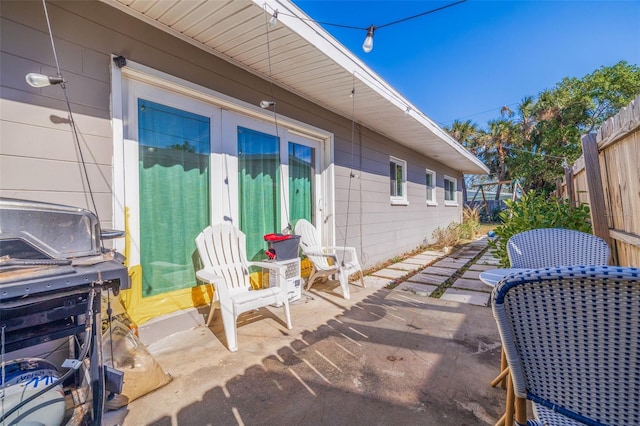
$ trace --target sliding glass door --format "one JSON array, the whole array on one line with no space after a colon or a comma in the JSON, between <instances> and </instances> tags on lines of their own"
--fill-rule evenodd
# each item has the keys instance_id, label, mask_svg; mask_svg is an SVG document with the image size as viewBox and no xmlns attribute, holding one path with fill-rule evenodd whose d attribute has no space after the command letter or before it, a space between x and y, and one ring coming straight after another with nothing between
<instances>
[{"instance_id":1,"label":"sliding glass door","mask_svg":"<svg viewBox=\"0 0 640 426\"><path fill-rule=\"evenodd\" d=\"M315 163L316 153L313 147L299 143L289 142L288 144L289 198L290 214L290 223L294 224L298 219L305 219L312 223L315 223L315 208L316 204L314 195L315 191L315 183L316 167Z\"/></svg>"},{"instance_id":2,"label":"sliding glass door","mask_svg":"<svg viewBox=\"0 0 640 426\"><path fill-rule=\"evenodd\" d=\"M193 259L195 238L201 230L209 224L209 164L211 124L210 118L143 99L138 99L139 183L140 262L142 267L143 296L150 296L196 285Z\"/></svg>"},{"instance_id":3,"label":"sliding glass door","mask_svg":"<svg viewBox=\"0 0 640 426\"><path fill-rule=\"evenodd\" d=\"M266 259L265 252L264 234L280 232L281 228L280 150L278 137L239 126L237 132L238 150L239 218L240 229L246 234L247 248L247 257L249 261L259 261Z\"/></svg>"}]
</instances>

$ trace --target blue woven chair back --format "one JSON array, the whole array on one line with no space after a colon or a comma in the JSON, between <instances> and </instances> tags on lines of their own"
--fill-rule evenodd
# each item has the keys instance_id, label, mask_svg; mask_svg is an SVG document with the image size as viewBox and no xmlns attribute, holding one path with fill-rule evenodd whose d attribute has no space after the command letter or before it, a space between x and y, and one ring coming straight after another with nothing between
<instances>
[{"instance_id":1,"label":"blue woven chair back","mask_svg":"<svg viewBox=\"0 0 640 426\"><path fill-rule=\"evenodd\" d=\"M497 285L492 295L492 306L513 379L516 396L525 397L533 401L536 412L543 425L574 424L557 420L571 418L591 425L640 425L640 269L604 266L576 266L533 270L509 276Z\"/></svg>"},{"instance_id":2,"label":"blue woven chair back","mask_svg":"<svg viewBox=\"0 0 640 426\"><path fill-rule=\"evenodd\" d=\"M604 240L594 235L573 230L557 228L545 228L526 231L512 236L507 243L507 250L511 268L537 268L579 265L607 265L610 254L610 249Z\"/></svg>"}]
</instances>

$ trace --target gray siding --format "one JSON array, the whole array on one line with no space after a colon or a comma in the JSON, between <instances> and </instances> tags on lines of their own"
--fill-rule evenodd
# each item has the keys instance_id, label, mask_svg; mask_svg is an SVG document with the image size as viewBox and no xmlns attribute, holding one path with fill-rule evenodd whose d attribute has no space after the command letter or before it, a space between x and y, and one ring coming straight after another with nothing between
<instances>
[{"instance_id":1,"label":"gray siding","mask_svg":"<svg viewBox=\"0 0 640 426\"><path fill-rule=\"evenodd\" d=\"M269 84L256 76L99 2L92 1L47 2L60 63L68 83L68 91L91 184L103 226L110 226L113 220L112 173L113 151L110 105L110 54L121 54L134 61L255 105L269 94ZM336 244L357 246L364 267L368 267L430 241L433 229L461 219L462 202L458 193L459 207L444 206L443 183L444 174L457 178L460 189L461 174L358 125L352 144L350 119L337 115L278 87L274 87L279 113L333 133L335 137L335 196ZM36 71L55 76L55 66L41 2L29 1L2 1L0 26L1 53L0 62L0 195L61 203L92 208L78 153L71 133L60 87L31 88L24 81L25 74ZM389 199L389 154L408 162L408 206L391 206ZM437 172L437 206L425 206L424 168ZM357 178L348 177L352 167Z\"/></svg>"}]
</instances>

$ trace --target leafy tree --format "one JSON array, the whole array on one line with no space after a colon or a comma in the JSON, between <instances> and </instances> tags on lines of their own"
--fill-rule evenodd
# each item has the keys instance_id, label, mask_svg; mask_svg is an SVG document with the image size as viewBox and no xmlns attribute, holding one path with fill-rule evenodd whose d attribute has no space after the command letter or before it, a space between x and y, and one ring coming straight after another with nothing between
<instances>
[{"instance_id":1,"label":"leafy tree","mask_svg":"<svg viewBox=\"0 0 640 426\"><path fill-rule=\"evenodd\" d=\"M536 99L524 98L520 104L517 113L510 116L517 129L509 165L511 175L521 178L521 183L525 189L535 189L547 192L555 190L555 179L563 174L563 163L572 164L581 154L581 136L594 131L605 121L634 99L640 92L640 68L623 61L609 67L602 67L580 79L574 77L562 79L554 88L541 92Z\"/></svg>"}]
</instances>

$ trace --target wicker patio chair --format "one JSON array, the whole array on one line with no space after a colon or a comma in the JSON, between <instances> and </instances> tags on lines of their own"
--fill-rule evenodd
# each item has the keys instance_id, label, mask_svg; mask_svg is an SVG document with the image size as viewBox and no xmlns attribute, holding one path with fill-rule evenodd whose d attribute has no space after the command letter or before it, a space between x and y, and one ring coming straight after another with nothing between
<instances>
[{"instance_id":1,"label":"wicker patio chair","mask_svg":"<svg viewBox=\"0 0 640 426\"><path fill-rule=\"evenodd\" d=\"M640 290L640 269L605 266L574 266L532 270L508 276L499 283L492 293L492 306L512 377L516 399L516 425L640 425ZM535 419L527 423L525 398L531 400Z\"/></svg>"},{"instance_id":2,"label":"wicker patio chair","mask_svg":"<svg viewBox=\"0 0 640 426\"><path fill-rule=\"evenodd\" d=\"M610 249L604 240L594 235L573 230L557 228L545 228L525 231L514 235L507 241L507 250L511 268L537 268L579 265L606 265L609 259Z\"/></svg>"}]
</instances>

